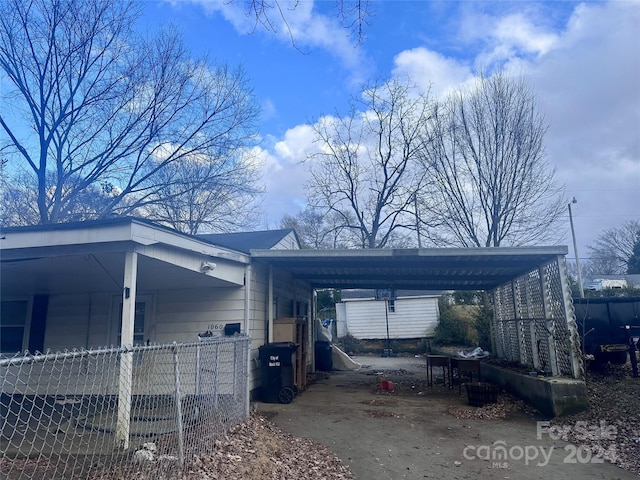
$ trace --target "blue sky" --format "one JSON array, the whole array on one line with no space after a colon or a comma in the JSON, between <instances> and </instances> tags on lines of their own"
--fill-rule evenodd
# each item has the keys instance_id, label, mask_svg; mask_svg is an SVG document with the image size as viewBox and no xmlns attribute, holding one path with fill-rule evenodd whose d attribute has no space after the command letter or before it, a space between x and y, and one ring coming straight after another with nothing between
<instances>
[{"instance_id":1,"label":"blue sky","mask_svg":"<svg viewBox=\"0 0 640 480\"><path fill-rule=\"evenodd\" d=\"M546 138L547 159L570 198L575 196L579 202L572 207L581 258L587 254L586 246L605 228L617 227L627 220L640 218L640 1L579 2L374 1L363 43L359 47L335 19L333 0L317 2L301 0L296 10L290 11L283 2L296 47L274 13L277 32L266 32L245 15L245 0L146 0L141 25L153 31L158 25L173 23L181 31L188 46L197 54L207 53L212 62L244 67L263 112L260 124L261 143L257 150L263 171L265 213L260 228L276 228L284 213L297 214L305 205L304 187L309 166L300 163L314 146L310 124L323 114L346 113L350 96L358 95L363 83L407 75L438 98L472 80L480 70L503 70L523 77L533 87L550 126ZM571 245L568 227L557 243Z\"/></svg>"}]
</instances>

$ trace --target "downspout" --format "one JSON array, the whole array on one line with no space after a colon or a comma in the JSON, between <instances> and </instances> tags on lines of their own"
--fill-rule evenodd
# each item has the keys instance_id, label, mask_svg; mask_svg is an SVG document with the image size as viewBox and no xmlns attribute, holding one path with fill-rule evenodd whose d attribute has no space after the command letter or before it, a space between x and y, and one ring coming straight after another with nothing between
<instances>
[{"instance_id":1,"label":"downspout","mask_svg":"<svg viewBox=\"0 0 640 480\"><path fill-rule=\"evenodd\" d=\"M116 446L124 450L128 450L129 446L130 420L132 397L132 386L133 352L121 352L118 391L118 412L116 428ZM134 339L134 325L136 301L137 267L137 252L132 250L125 253L124 277L122 299L121 338L120 347L132 346Z\"/></svg>"},{"instance_id":2,"label":"downspout","mask_svg":"<svg viewBox=\"0 0 640 480\"><path fill-rule=\"evenodd\" d=\"M245 287L244 310L244 327L246 335L250 336L251 325L250 321L251 291L252 290L251 283L251 264L246 266L245 273L245 282L244 289ZM246 385L245 408L245 418L248 418L250 414L250 399L251 369L252 365L251 360L251 342L250 339L247 347L246 358L247 365L246 372Z\"/></svg>"},{"instance_id":3,"label":"downspout","mask_svg":"<svg viewBox=\"0 0 640 480\"><path fill-rule=\"evenodd\" d=\"M273 302L273 269L272 265L269 265L268 280L268 301L267 336L267 343L273 343L273 323L274 319Z\"/></svg>"}]
</instances>

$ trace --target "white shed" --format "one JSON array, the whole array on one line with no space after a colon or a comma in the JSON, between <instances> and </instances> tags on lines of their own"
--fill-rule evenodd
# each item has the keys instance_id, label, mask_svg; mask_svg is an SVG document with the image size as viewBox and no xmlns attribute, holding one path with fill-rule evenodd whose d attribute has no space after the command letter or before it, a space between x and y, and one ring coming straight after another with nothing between
<instances>
[{"instance_id":1,"label":"white shed","mask_svg":"<svg viewBox=\"0 0 640 480\"><path fill-rule=\"evenodd\" d=\"M389 328L389 339L412 339L433 337L439 320L438 295L422 294L399 294L395 300L376 300L372 291L367 297L349 298L348 292L343 292L342 302L336 305L337 325L337 332L338 338L348 333L359 339L387 339L387 317Z\"/></svg>"}]
</instances>

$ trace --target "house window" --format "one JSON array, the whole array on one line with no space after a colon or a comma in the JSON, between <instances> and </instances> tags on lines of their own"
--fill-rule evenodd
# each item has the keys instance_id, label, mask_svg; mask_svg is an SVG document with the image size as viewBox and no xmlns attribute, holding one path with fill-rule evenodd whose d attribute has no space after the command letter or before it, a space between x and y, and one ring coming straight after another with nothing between
<instances>
[{"instance_id":1,"label":"house window","mask_svg":"<svg viewBox=\"0 0 640 480\"><path fill-rule=\"evenodd\" d=\"M23 350L28 304L27 300L16 300L14 301L2 301L0 313L0 352L7 354L14 354Z\"/></svg>"},{"instance_id":2,"label":"house window","mask_svg":"<svg viewBox=\"0 0 640 480\"><path fill-rule=\"evenodd\" d=\"M387 302L388 308L388 312L393 313L396 311L395 300L388 300Z\"/></svg>"}]
</instances>

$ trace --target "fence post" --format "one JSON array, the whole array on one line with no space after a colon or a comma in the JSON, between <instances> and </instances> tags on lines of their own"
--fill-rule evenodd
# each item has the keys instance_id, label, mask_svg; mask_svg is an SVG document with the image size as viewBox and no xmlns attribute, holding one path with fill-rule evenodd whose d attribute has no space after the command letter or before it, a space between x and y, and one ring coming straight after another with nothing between
<instances>
[{"instance_id":1,"label":"fence post","mask_svg":"<svg viewBox=\"0 0 640 480\"><path fill-rule=\"evenodd\" d=\"M238 348L237 350L238 343L234 341L233 348L233 397L235 401L237 399L238 383L237 379L238 377Z\"/></svg>"},{"instance_id":2,"label":"fence post","mask_svg":"<svg viewBox=\"0 0 640 480\"><path fill-rule=\"evenodd\" d=\"M214 409L218 412L218 399L219 395L218 393L220 372L219 369L220 345L219 341L215 346L215 351L214 376L213 382L214 388L213 386L214 394Z\"/></svg>"},{"instance_id":3,"label":"fence post","mask_svg":"<svg viewBox=\"0 0 640 480\"><path fill-rule=\"evenodd\" d=\"M182 412L179 366L178 351L178 345L174 341L173 348L174 371L175 379L175 394L176 416L176 424L178 443L178 454L180 467L184 465L184 448Z\"/></svg>"},{"instance_id":4,"label":"fence post","mask_svg":"<svg viewBox=\"0 0 640 480\"><path fill-rule=\"evenodd\" d=\"M249 336L243 341L243 371L244 373L243 378L245 382L245 396L244 400L245 406L245 418L248 418L250 414L251 384L250 369L251 371L251 341Z\"/></svg>"},{"instance_id":5,"label":"fence post","mask_svg":"<svg viewBox=\"0 0 640 480\"><path fill-rule=\"evenodd\" d=\"M202 344L198 343L196 348L196 352L195 385L195 393L198 399L199 398L201 386L201 373L200 369L201 357L201 345ZM201 342L201 338L202 337L198 336L198 341Z\"/></svg>"}]
</instances>

